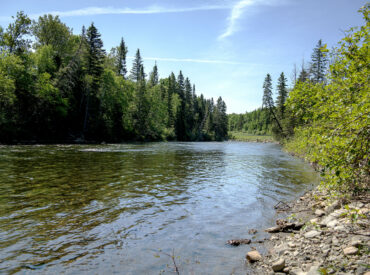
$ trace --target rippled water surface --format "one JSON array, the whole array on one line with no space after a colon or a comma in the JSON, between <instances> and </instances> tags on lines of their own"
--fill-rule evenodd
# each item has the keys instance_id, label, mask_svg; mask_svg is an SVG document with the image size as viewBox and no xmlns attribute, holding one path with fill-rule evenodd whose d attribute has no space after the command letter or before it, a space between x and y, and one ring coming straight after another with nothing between
<instances>
[{"instance_id":1,"label":"rippled water surface","mask_svg":"<svg viewBox=\"0 0 370 275\"><path fill-rule=\"evenodd\" d=\"M169 273L173 272L171 259L167 254L175 253L177 264L182 274L244 274L249 270L243 259L250 246L230 247L224 243L230 238L252 238L247 231L251 228L262 229L273 224L276 217L272 207L279 201L293 199L318 180L312 169L302 162L282 152L278 145L249 143L164 143L96 145L8 146L0 147L0 273L75 274L150 274ZM265 236L262 232L252 237L259 240Z\"/></svg>"}]
</instances>

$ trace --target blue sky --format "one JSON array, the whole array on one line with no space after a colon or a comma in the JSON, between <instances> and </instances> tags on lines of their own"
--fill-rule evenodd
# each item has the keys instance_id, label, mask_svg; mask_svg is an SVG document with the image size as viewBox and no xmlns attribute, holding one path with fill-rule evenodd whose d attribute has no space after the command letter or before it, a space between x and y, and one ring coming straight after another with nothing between
<instances>
[{"instance_id":1,"label":"blue sky","mask_svg":"<svg viewBox=\"0 0 370 275\"><path fill-rule=\"evenodd\" d=\"M21 0L11 1L0 0L0 25L6 28L10 21L10 16L15 15L17 11L22 10L31 17L36 19L38 15L48 13L58 14L61 18L76 34L80 33L82 25L88 26L92 21L102 35L105 48L109 51L111 47L117 46L123 36L129 50L128 56L134 56L136 49L140 48L147 73L151 70L156 59L161 77L167 77L172 71L177 75L180 69L196 86L197 94L203 93L207 97L215 97L222 96L228 106L228 113L242 113L258 108L261 104L263 80L266 74L271 73L274 87L279 74L283 71L290 82L294 64L301 66L302 60L309 61L312 50L320 38L329 48L336 45L343 36L343 31L363 23L361 15L356 11L367 2L360 0L177 0L109 0L102 1L94 0L64 0L60 1L46 0ZM129 70L132 60L128 60Z\"/></svg>"}]
</instances>

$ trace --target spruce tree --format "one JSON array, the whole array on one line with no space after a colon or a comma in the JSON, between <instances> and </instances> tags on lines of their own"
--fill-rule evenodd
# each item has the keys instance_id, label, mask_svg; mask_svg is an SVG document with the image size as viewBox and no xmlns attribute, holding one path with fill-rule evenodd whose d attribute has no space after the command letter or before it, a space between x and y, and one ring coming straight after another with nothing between
<instances>
[{"instance_id":1,"label":"spruce tree","mask_svg":"<svg viewBox=\"0 0 370 275\"><path fill-rule=\"evenodd\" d=\"M173 96L176 92L177 88L176 90L177 83L176 82L176 78L173 72L172 72L168 79L169 82L168 83L167 108L168 112L168 125L166 125L170 128L173 127L175 123L174 112L176 112L176 110L173 110L172 101Z\"/></svg>"},{"instance_id":2,"label":"spruce tree","mask_svg":"<svg viewBox=\"0 0 370 275\"><path fill-rule=\"evenodd\" d=\"M287 83L287 79L285 77L284 73L282 72L278 80L277 90L278 92L278 96L276 102L277 104L278 114L281 119L284 118L284 111L285 111L284 107L286 99L288 95L287 86L286 81Z\"/></svg>"},{"instance_id":3,"label":"spruce tree","mask_svg":"<svg viewBox=\"0 0 370 275\"><path fill-rule=\"evenodd\" d=\"M272 80L270 74L267 74L264 81L263 88L263 96L262 107L270 108L274 107L274 104L272 96Z\"/></svg>"},{"instance_id":4,"label":"spruce tree","mask_svg":"<svg viewBox=\"0 0 370 275\"><path fill-rule=\"evenodd\" d=\"M186 132L186 121L185 123L186 115L186 110L185 89L185 82L184 77L182 73L182 71L180 71L177 80L177 92L179 96L180 100L180 105L178 111L177 109L176 125L175 129L176 135L178 140L185 140L187 139Z\"/></svg>"},{"instance_id":5,"label":"spruce tree","mask_svg":"<svg viewBox=\"0 0 370 275\"><path fill-rule=\"evenodd\" d=\"M132 67L130 77L132 81L137 82L141 82L139 81L145 80L145 76L143 62L140 54L140 50L138 48L136 54Z\"/></svg>"},{"instance_id":6,"label":"spruce tree","mask_svg":"<svg viewBox=\"0 0 370 275\"><path fill-rule=\"evenodd\" d=\"M224 101L223 101L221 97L219 97L217 101L217 103L214 110L214 123L215 139L219 141L226 139L227 137L228 120L226 112L226 105Z\"/></svg>"},{"instance_id":7,"label":"spruce tree","mask_svg":"<svg viewBox=\"0 0 370 275\"><path fill-rule=\"evenodd\" d=\"M152 87L158 85L159 81L158 68L156 62L151 73L150 74L149 81L149 85Z\"/></svg>"},{"instance_id":8,"label":"spruce tree","mask_svg":"<svg viewBox=\"0 0 370 275\"><path fill-rule=\"evenodd\" d=\"M116 66L116 73L124 78L126 77L127 70L126 65L126 56L128 51L123 38L121 38L121 41L119 47L117 47Z\"/></svg>"},{"instance_id":9,"label":"spruce tree","mask_svg":"<svg viewBox=\"0 0 370 275\"><path fill-rule=\"evenodd\" d=\"M85 111L85 115L83 131L86 132L89 120L90 120L94 123L92 132L98 131L99 125L98 119L99 105L99 101L97 95L99 89L101 77L104 69L103 66L105 55L105 51L103 48L103 43L100 37L102 37L92 22L90 26L86 32L86 39L84 35L85 31L83 27L83 39L85 39L86 43L87 50L86 54L87 64L87 73L91 78L91 82L86 84L87 95L86 96Z\"/></svg>"},{"instance_id":10,"label":"spruce tree","mask_svg":"<svg viewBox=\"0 0 370 275\"><path fill-rule=\"evenodd\" d=\"M313 51L311 58L311 60L312 58L310 71L312 75L312 81L315 83L323 83L325 80L325 76L328 60L327 56L326 55L326 45L322 45L322 40L320 39L317 44Z\"/></svg>"},{"instance_id":11,"label":"spruce tree","mask_svg":"<svg viewBox=\"0 0 370 275\"><path fill-rule=\"evenodd\" d=\"M192 86L191 85L189 78L186 78L185 81L185 123L187 138L191 140L193 138L192 135L194 123L193 104Z\"/></svg>"},{"instance_id":12,"label":"spruce tree","mask_svg":"<svg viewBox=\"0 0 370 275\"><path fill-rule=\"evenodd\" d=\"M267 108L269 112L269 116L273 115L272 116L276 122L278 126L281 133L283 133L283 129L274 111L274 107L275 108L272 96L272 82L270 74L267 74L263 85L263 99L262 108Z\"/></svg>"}]
</instances>

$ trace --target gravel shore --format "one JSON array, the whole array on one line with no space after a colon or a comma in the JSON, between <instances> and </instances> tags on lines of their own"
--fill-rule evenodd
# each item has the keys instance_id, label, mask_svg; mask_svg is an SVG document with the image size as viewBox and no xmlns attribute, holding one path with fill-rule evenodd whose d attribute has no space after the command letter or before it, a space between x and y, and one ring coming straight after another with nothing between
<instances>
[{"instance_id":1,"label":"gravel shore","mask_svg":"<svg viewBox=\"0 0 370 275\"><path fill-rule=\"evenodd\" d=\"M302 275L325 274L347 274L370 275L370 198L369 194L364 195L349 199L342 198L334 200L325 192L316 189L307 193L296 201L289 204L281 203L277 210L286 211L287 217L282 220L277 220L277 226L266 230L272 232L270 237L264 244L268 252L261 256L258 251L247 252L246 259L253 269L252 274L283 274Z\"/></svg>"}]
</instances>

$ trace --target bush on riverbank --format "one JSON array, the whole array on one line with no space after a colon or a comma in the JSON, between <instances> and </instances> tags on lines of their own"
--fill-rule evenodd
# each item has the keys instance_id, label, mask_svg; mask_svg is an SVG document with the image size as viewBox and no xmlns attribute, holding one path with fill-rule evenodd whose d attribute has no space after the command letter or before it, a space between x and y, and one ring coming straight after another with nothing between
<instances>
[{"instance_id":1,"label":"bush on riverbank","mask_svg":"<svg viewBox=\"0 0 370 275\"><path fill-rule=\"evenodd\" d=\"M369 87L370 79L370 54L369 49L370 45L369 32L370 27L369 12L369 4L361 9L365 22L362 27L348 31L333 54L335 58L327 77L327 83L308 81L298 81L287 99L286 107L291 117L285 125L285 129L294 127L294 136L288 136L285 141L286 148L293 153L304 156L307 160L316 164L320 167L327 186L342 191L350 191L355 193L368 190L370 177L369 170L370 161L369 157L370 141L370 91Z\"/></svg>"}]
</instances>

